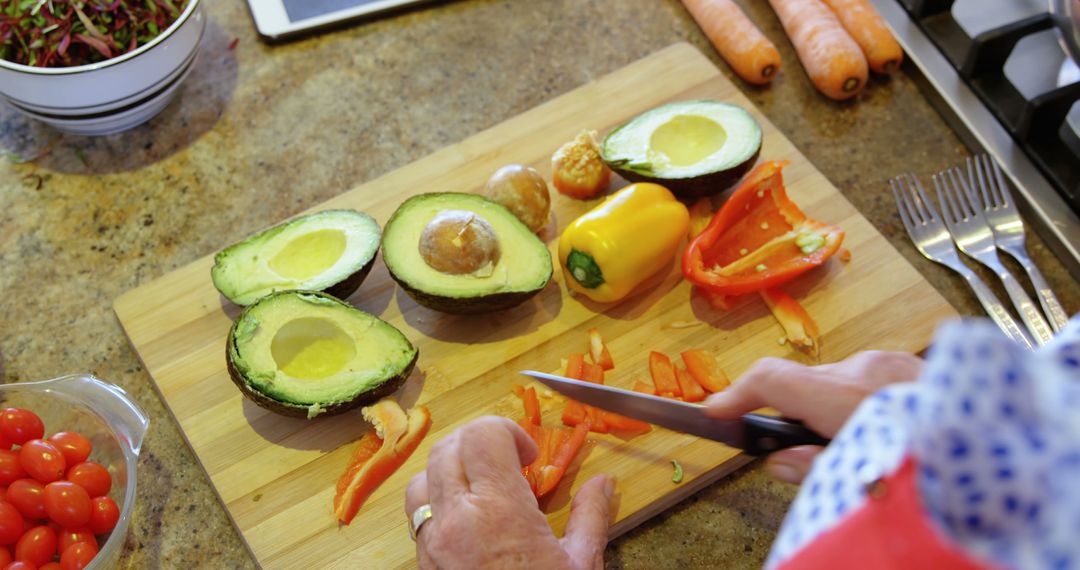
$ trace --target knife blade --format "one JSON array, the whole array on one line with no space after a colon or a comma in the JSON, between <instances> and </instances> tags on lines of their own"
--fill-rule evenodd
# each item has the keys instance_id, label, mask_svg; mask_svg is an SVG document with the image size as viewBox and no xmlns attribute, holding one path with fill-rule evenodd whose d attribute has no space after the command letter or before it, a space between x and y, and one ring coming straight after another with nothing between
<instances>
[{"instance_id":1,"label":"knife blade","mask_svg":"<svg viewBox=\"0 0 1080 570\"><path fill-rule=\"evenodd\" d=\"M720 442L756 456L799 445L827 445L830 441L798 422L776 417L751 413L735 419L716 419L706 415L704 406L582 381L527 369L520 374L535 378L552 389L581 403L670 429Z\"/></svg>"}]
</instances>

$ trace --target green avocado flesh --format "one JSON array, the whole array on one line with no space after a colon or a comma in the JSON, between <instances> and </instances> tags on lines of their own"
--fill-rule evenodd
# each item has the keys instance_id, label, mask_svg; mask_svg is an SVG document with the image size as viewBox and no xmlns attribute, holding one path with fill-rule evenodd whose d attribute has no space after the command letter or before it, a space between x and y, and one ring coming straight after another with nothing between
<instances>
[{"instance_id":1,"label":"green avocado flesh","mask_svg":"<svg viewBox=\"0 0 1080 570\"><path fill-rule=\"evenodd\" d=\"M739 106L712 100L694 100L667 104L642 113L608 134L601 146L601 156L610 168L631 182L653 182L663 185L680 197L694 197L722 192L736 182L753 166L761 149L762 137L760 126L751 115Z\"/></svg>"},{"instance_id":2,"label":"green avocado flesh","mask_svg":"<svg viewBox=\"0 0 1080 570\"><path fill-rule=\"evenodd\" d=\"M300 289L326 292L343 299L353 292L370 270L380 243L380 229L376 221L366 214L351 210L329 210L300 217L264 231L217 253L211 272L214 285L226 298L239 305L247 305L274 291Z\"/></svg>"},{"instance_id":3,"label":"green avocado flesh","mask_svg":"<svg viewBox=\"0 0 1080 570\"><path fill-rule=\"evenodd\" d=\"M387 222L383 237L383 258L391 275L408 294L420 304L435 310L452 313L480 313L504 309L520 304L543 289L551 278L553 269L551 257L546 245L508 209L479 195L460 193L430 193L415 196L405 201ZM464 273L455 273L440 269L426 258L421 243L430 224L448 214L475 216L489 238L485 243L497 242L498 253L489 256L487 263L475 271ZM450 251L448 260L466 258L467 248L460 254Z\"/></svg>"},{"instance_id":4,"label":"green avocado flesh","mask_svg":"<svg viewBox=\"0 0 1080 570\"><path fill-rule=\"evenodd\" d=\"M400 331L377 317L359 310L324 293L301 291L282 291L263 297L243 311L229 333L227 345L227 363L231 378L245 395L261 406L281 414L311 418L320 415L330 415L373 403L395 391L410 374L419 352Z\"/></svg>"}]
</instances>

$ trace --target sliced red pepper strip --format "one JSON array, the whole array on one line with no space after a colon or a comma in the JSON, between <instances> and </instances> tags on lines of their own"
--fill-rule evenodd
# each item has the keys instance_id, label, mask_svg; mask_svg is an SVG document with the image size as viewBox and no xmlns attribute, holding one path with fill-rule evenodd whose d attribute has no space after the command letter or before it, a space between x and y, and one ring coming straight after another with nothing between
<instances>
[{"instance_id":1,"label":"sliced red pepper strip","mask_svg":"<svg viewBox=\"0 0 1080 570\"><path fill-rule=\"evenodd\" d=\"M575 426L588 418L586 407L576 400L568 399L562 416L562 420L565 425L571 426ZM568 358L564 376L568 378L580 380L583 378L584 363L585 365L584 355L580 353L573 353Z\"/></svg>"},{"instance_id":2,"label":"sliced red pepper strip","mask_svg":"<svg viewBox=\"0 0 1080 570\"><path fill-rule=\"evenodd\" d=\"M572 353L568 358L566 368L564 375L569 378L582 380L585 361L583 353Z\"/></svg>"},{"instance_id":3,"label":"sliced red pepper strip","mask_svg":"<svg viewBox=\"0 0 1080 570\"><path fill-rule=\"evenodd\" d=\"M669 394L672 396L681 396L682 392L679 386L671 360L664 354L654 351L650 353L649 361L650 373L658 395L665 396Z\"/></svg>"},{"instance_id":4,"label":"sliced red pepper strip","mask_svg":"<svg viewBox=\"0 0 1080 570\"><path fill-rule=\"evenodd\" d=\"M817 357L820 348L819 341L820 336L817 324L799 303L791 297L778 289L767 289L760 292L763 298L774 316L783 328L789 342L798 349L808 351Z\"/></svg>"},{"instance_id":5,"label":"sliced red pepper strip","mask_svg":"<svg viewBox=\"0 0 1080 570\"><path fill-rule=\"evenodd\" d=\"M648 423L611 412L605 411L601 411L601 416L609 430L624 432L642 433L651 431L652 427Z\"/></svg>"},{"instance_id":6,"label":"sliced red pepper strip","mask_svg":"<svg viewBox=\"0 0 1080 570\"><path fill-rule=\"evenodd\" d=\"M597 328L590 328L588 331L590 343L590 355L594 364L598 365L604 370L610 370L614 368L613 359L608 349L604 343Z\"/></svg>"},{"instance_id":7,"label":"sliced red pepper strip","mask_svg":"<svg viewBox=\"0 0 1080 570\"><path fill-rule=\"evenodd\" d=\"M522 398L523 400L524 410L526 419L536 425L541 425L541 413L538 400L535 389L530 386L524 390Z\"/></svg>"},{"instance_id":8,"label":"sliced red pepper strip","mask_svg":"<svg viewBox=\"0 0 1080 570\"><path fill-rule=\"evenodd\" d=\"M730 381L719 365L718 361L712 353L699 349L693 349L681 353L682 360L691 376L706 390L714 393L724 390L730 385Z\"/></svg>"},{"instance_id":9,"label":"sliced red pepper strip","mask_svg":"<svg viewBox=\"0 0 1080 570\"><path fill-rule=\"evenodd\" d=\"M584 443L590 430L590 425L586 423L581 423L572 430L557 429L561 433L569 432L559 445L547 464L539 469L539 481L534 494L539 498L554 490Z\"/></svg>"},{"instance_id":10,"label":"sliced red pepper strip","mask_svg":"<svg viewBox=\"0 0 1080 570\"><path fill-rule=\"evenodd\" d=\"M393 399L386 398L362 410L364 417L373 423L375 429L363 435L354 450L347 468L338 481L333 504L335 514L340 522L347 525L351 522L366 499L407 460L426 435L431 425L431 414L425 406L417 406L405 413Z\"/></svg>"},{"instance_id":11,"label":"sliced red pepper strip","mask_svg":"<svg viewBox=\"0 0 1080 570\"><path fill-rule=\"evenodd\" d=\"M676 377L682 393L682 399L687 402L699 402L705 400L706 393L702 386L697 382L689 372L681 368L676 368Z\"/></svg>"},{"instance_id":12,"label":"sliced red pepper strip","mask_svg":"<svg viewBox=\"0 0 1080 570\"><path fill-rule=\"evenodd\" d=\"M781 173L787 161L767 161L755 168L716 214L706 229L690 243L685 252L682 264L683 275L693 284L716 294L737 296L780 285L823 263L839 249L845 234L840 228L809 219L786 194Z\"/></svg>"}]
</instances>

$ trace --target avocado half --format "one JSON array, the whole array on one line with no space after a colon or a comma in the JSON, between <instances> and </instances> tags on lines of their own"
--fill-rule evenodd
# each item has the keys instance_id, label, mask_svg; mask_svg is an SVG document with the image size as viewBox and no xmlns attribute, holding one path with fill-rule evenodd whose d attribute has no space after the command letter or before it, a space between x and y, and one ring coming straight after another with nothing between
<instances>
[{"instance_id":1,"label":"avocado half","mask_svg":"<svg viewBox=\"0 0 1080 570\"><path fill-rule=\"evenodd\" d=\"M613 130L605 137L600 149L602 158L611 169L627 180L633 182L653 182L664 186L681 198L693 198L722 192L734 184L753 166L761 150L762 136L760 125L745 109L736 105L712 100L691 100L671 103L646 111Z\"/></svg>"},{"instance_id":2,"label":"avocado half","mask_svg":"<svg viewBox=\"0 0 1080 570\"><path fill-rule=\"evenodd\" d=\"M237 305L248 305L271 292L283 290L303 290L324 291L343 300L357 289L372 267L380 242L379 224L367 214L352 210L328 210L299 217L266 230L228 247L217 254L211 272L213 283L221 294Z\"/></svg>"},{"instance_id":3,"label":"avocado half","mask_svg":"<svg viewBox=\"0 0 1080 570\"><path fill-rule=\"evenodd\" d=\"M227 366L231 378L244 395L260 406L283 415L312 418L321 415L333 415L373 403L397 390L409 375L417 360L418 351L399 330L378 318L324 293L307 291L282 291L265 296L243 310L229 333L226 350Z\"/></svg>"},{"instance_id":4,"label":"avocado half","mask_svg":"<svg viewBox=\"0 0 1080 570\"><path fill-rule=\"evenodd\" d=\"M520 304L535 295L547 285L553 273L551 257L546 245L507 208L479 195L462 193L428 193L415 196L403 202L386 224L382 241L383 259L391 276L416 302L426 307L447 313L474 314L506 309ZM427 261L421 251L421 242L427 229L437 217L448 213L462 213L476 216L492 231L499 250L497 258L477 272L457 274L441 270Z\"/></svg>"}]
</instances>

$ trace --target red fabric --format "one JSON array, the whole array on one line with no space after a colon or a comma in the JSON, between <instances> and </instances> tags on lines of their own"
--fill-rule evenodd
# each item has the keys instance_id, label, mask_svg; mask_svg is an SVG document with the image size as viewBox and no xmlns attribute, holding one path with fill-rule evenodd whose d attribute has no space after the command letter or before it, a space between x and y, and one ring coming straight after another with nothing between
<instances>
[{"instance_id":1,"label":"red fabric","mask_svg":"<svg viewBox=\"0 0 1080 570\"><path fill-rule=\"evenodd\" d=\"M934 530L921 502L915 483L916 465L910 455L895 473L883 479L885 491L882 497L868 497L864 505L848 514L838 525L825 532L779 566L780 570L830 570L861 569L890 570L932 568L936 570L978 570L995 568L990 565L973 560Z\"/></svg>"}]
</instances>

